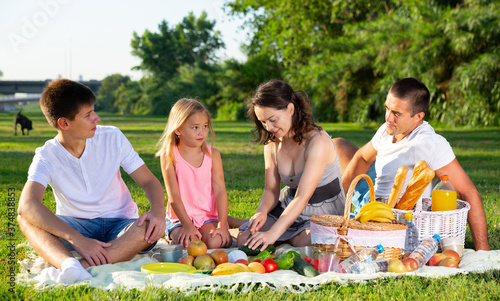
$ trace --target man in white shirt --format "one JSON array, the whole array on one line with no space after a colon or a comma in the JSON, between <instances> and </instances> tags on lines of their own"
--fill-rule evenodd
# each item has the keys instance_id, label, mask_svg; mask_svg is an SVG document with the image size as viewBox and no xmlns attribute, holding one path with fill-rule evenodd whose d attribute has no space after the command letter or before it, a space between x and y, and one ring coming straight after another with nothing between
<instances>
[{"instance_id":1,"label":"man in white shirt","mask_svg":"<svg viewBox=\"0 0 500 301\"><path fill-rule=\"evenodd\" d=\"M357 151L342 177L344 192L348 189L351 182L358 174L367 173L371 165L375 162L376 177L375 184L375 197L388 198L393 185L395 176L399 167L404 165L409 169L404 187L406 187L412 174L414 165L421 160L425 160L430 168L434 170L437 177L446 174L450 176L449 180L457 192L458 198L468 202L471 207L468 216L468 221L472 234L476 250L489 250L485 214L481 198L479 193L456 159L451 147L445 138L435 133L433 129L423 118L430 102L430 94L426 86L418 80L413 78L405 78L395 83L390 89L385 102L386 113L385 118L386 122L378 130L373 139ZM424 193L424 197L429 197L433 186L429 185Z\"/></svg>"},{"instance_id":2,"label":"man in white shirt","mask_svg":"<svg viewBox=\"0 0 500 301\"><path fill-rule=\"evenodd\" d=\"M48 84L41 97L40 104L43 112L48 121L57 131L58 135L37 149L28 173L28 179L24 187L19 201L18 216L19 227L31 245L38 254L54 266L41 272L40 280L50 279L63 284L87 279L92 276L86 271L87 267L129 260L138 253L152 247L165 232L164 199L164 190L157 178L151 173L125 136L115 127L96 126L100 119L94 111L95 96L90 89L79 83L64 79L58 79ZM121 166L144 191L151 205L151 209L139 217L137 205L133 202L129 191L121 177L120 168ZM47 185L51 186L56 202L56 213L51 212L42 202ZM82 258L78 260L72 256L71 250L76 251Z\"/></svg>"}]
</instances>

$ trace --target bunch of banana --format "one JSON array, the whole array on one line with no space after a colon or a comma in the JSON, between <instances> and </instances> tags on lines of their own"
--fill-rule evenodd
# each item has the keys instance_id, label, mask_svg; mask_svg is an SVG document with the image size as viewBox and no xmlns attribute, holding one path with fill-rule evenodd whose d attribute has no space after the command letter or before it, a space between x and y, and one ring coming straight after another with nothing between
<instances>
[{"instance_id":1,"label":"bunch of banana","mask_svg":"<svg viewBox=\"0 0 500 301\"><path fill-rule=\"evenodd\" d=\"M391 208L388 204L382 202L374 201L366 204L361 208L359 213L354 218L362 223L366 222L371 221L386 223L392 223L392 221L396 219Z\"/></svg>"},{"instance_id":2,"label":"bunch of banana","mask_svg":"<svg viewBox=\"0 0 500 301\"><path fill-rule=\"evenodd\" d=\"M223 263L219 265L212 271L211 275L213 276L217 276L230 275L243 272L252 272L252 270L247 266L241 263Z\"/></svg>"}]
</instances>

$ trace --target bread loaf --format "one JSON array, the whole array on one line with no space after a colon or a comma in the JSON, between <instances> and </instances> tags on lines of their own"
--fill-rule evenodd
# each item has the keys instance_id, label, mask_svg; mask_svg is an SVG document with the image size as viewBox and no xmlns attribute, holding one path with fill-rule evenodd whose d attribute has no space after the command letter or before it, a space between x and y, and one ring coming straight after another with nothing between
<instances>
[{"instance_id":1,"label":"bread loaf","mask_svg":"<svg viewBox=\"0 0 500 301\"><path fill-rule=\"evenodd\" d=\"M403 210L411 210L415 205L418 200L432 180L435 176L435 172L430 168L425 168L419 175L416 179L414 183L409 185L406 191L397 204L395 208Z\"/></svg>"},{"instance_id":2,"label":"bread loaf","mask_svg":"<svg viewBox=\"0 0 500 301\"><path fill-rule=\"evenodd\" d=\"M392 208L394 208L401 194L403 187L405 183L408 170L409 169L405 166L401 166L398 170L395 177L394 184L389 196L387 204Z\"/></svg>"},{"instance_id":3,"label":"bread loaf","mask_svg":"<svg viewBox=\"0 0 500 301\"><path fill-rule=\"evenodd\" d=\"M422 160L416 163L413 169L413 173L411 178L408 184L408 187L415 183L415 182L417 179L417 178L424 169L428 167L426 161Z\"/></svg>"}]
</instances>

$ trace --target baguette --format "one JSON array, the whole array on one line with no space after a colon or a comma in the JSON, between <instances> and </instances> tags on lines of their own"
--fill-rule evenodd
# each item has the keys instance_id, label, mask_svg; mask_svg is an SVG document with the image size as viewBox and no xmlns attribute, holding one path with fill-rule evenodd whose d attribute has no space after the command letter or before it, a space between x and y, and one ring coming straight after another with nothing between
<instances>
[{"instance_id":1,"label":"baguette","mask_svg":"<svg viewBox=\"0 0 500 301\"><path fill-rule=\"evenodd\" d=\"M401 166L398 170L396 174L394 184L389 196L387 204L392 208L395 206L401 194L403 187L405 183L408 170L409 169L405 166Z\"/></svg>"},{"instance_id":2,"label":"baguette","mask_svg":"<svg viewBox=\"0 0 500 301\"><path fill-rule=\"evenodd\" d=\"M428 167L426 161L422 160L416 163L413 169L413 173L411 178L408 184L408 187L414 184L417 179L417 178L424 169Z\"/></svg>"},{"instance_id":3,"label":"baguette","mask_svg":"<svg viewBox=\"0 0 500 301\"><path fill-rule=\"evenodd\" d=\"M416 180L412 185L408 185L408 187L406 191L401 198L401 200L396 204L396 209L406 210L410 210L412 209L434 177L436 172L430 168L425 168L419 175Z\"/></svg>"}]
</instances>

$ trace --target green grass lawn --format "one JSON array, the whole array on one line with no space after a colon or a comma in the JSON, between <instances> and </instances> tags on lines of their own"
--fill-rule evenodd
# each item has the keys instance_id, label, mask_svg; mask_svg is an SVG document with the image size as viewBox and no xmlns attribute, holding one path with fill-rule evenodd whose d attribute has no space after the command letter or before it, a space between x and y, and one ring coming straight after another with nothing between
<instances>
[{"instance_id":1,"label":"green grass lawn","mask_svg":"<svg viewBox=\"0 0 500 301\"><path fill-rule=\"evenodd\" d=\"M14 293L10 292L9 274L11 269L19 269L18 265L14 263L9 245L24 242L24 237L20 233L15 220L15 211L21 191L26 180L27 172L36 148L55 136L56 132L48 124L39 110L31 110L27 113L33 121L34 129L29 136L14 136L13 122L15 113L0 113L0 197L2 204L0 209L2 226L0 258L1 270L4 277L0 283L0 300L17 299L52 300L57 298L65 300L109 300L128 299L151 300L162 299L225 300L236 299L247 300L260 299L321 300L330 299L353 300L413 300L422 298L448 300L479 299L483 300L500 299L500 272L460 275L442 279L420 278L407 276L374 281L362 284L356 283L341 285L336 283L326 284L316 291L299 295L271 291L267 289L240 294L199 292L189 298L179 292L156 288L128 291L122 290L106 291L89 288L50 289L43 293L28 287L16 286ZM221 151L230 205L228 210L233 217L249 218L256 211L264 183L262 146L252 144L251 124L247 122L216 122L214 124L216 135L214 146ZM490 129L437 129L439 133L449 140L459 161L482 195L487 218L489 242L492 249L500 249L500 219L499 215L500 185L500 128ZM156 144L164 128L166 119L162 117L142 116L127 116L102 114L102 125L114 125L121 129L158 179L163 183L158 159L153 156L157 149ZM359 147L370 140L377 128L351 124L321 124L334 137L344 137ZM143 192L124 172L123 177L142 213L150 208ZM54 198L49 187L44 198L44 204L55 211ZM474 248L469 228L466 235L466 248ZM22 260L26 254L21 251L15 253L15 260Z\"/></svg>"}]
</instances>

